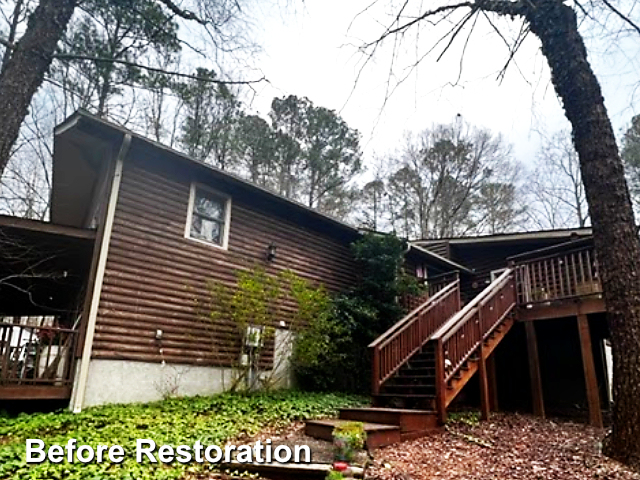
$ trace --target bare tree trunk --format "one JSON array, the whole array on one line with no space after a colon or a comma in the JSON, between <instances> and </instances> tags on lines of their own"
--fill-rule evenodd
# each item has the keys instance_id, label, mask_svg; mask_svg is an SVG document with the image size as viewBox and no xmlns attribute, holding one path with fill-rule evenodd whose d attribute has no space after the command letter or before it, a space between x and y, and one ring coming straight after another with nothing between
<instances>
[{"instance_id":1,"label":"bare tree trunk","mask_svg":"<svg viewBox=\"0 0 640 480\"><path fill-rule=\"evenodd\" d=\"M12 16L11 21L9 32L6 39L8 44L11 45L15 42L16 37L19 23L23 8L24 0L17 0L14 7ZM12 52L11 48L6 45L2 61L2 71L11 56Z\"/></svg>"},{"instance_id":2,"label":"bare tree trunk","mask_svg":"<svg viewBox=\"0 0 640 480\"><path fill-rule=\"evenodd\" d=\"M572 9L558 0L537 0L525 15L533 31L542 42L542 50L550 65L554 87L562 100L567 117L572 124L574 144L579 155L581 170L593 226L594 238L603 284L612 341L614 360L614 383L613 431L604 449L608 455L636 468L640 467L640 244L636 231L631 202L618 149L599 84L588 62L586 48L578 31L576 15Z\"/></svg>"},{"instance_id":3,"label":"bare tree trunk","mask_svg":"<svg viewBox=\"0 0 640 480\"><path fill-rule=\"evenodd\" d=\"M64 34L78 0L41 0L38 6L30 17L27 30L15 46L11 55L4 67L0 77L0 178L10 157L13 146L18 137L21 125L27 113L32 98L42 83L52 61L57 44Z\"/></svg>"}]
</instances>

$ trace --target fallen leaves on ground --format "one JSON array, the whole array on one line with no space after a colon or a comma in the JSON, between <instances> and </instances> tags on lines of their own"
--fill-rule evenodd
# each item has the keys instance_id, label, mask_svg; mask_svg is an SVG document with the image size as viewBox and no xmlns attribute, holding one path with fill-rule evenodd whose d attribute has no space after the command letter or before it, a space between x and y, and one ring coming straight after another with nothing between
<instances>
[{"instance_id":1,"label":"fallen leaves on ground","mask_svg":"<svg viewBox=\"0 0 640 480\"><path fill-rule=\"evenodd\" d=\"M567 480L599 479L614 480L640 480L640 474L634 473L615 461L609 459L600 453L604 431L581 424L540 419L535 417L513 414L494 414L489 421L473 425L462 423L449 424L447 430L435 432L426 437L375 450L375 463L367 472L367 480L419 480L428 479L451 480Z\"/></svg>"}]
</instances>

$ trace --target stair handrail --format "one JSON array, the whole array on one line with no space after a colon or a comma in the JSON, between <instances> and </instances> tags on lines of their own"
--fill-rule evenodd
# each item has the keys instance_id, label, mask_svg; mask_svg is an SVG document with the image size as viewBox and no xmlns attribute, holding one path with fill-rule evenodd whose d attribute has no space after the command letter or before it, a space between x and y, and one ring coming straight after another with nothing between
<instances>
[{"instance_id":1,"label":"stair handrail","mask_svg":"<svg viewBox=\"0 0 640 480\"><path fill-rule=\"evenodd\" d=\"M461 310L454 315L433 334L430 341L434 344L436 356L436 406L441 422L445 421L447 402L446 397L447 383L482 346L485 340L503 321L516 305L516 297L514 275L513 269L508 268ZM489 310L494 313L488 315Z\"/></svg>"},{"instance_id":2,"label":"stair handrail","mask_svg":"<svg viewBox=\"0 0 640 480\"><path fill-rule=\"evenodd\" d=\"M432 339L435 340L442 338L443 341L451 337L468 319L471 316L477 311L478 307L485 303L488 298L494 293L504 286L509 280L513 273L513 269L507 268L503 273L484 289L469 303L453 316L432 335Z\"/></svg>"},{"instance_id":3,"label":"stair handrail","mask_svg":"<svg viewBox=\"0 0 640 480\"><path fill-rule=\"evenodd\" d=\"M369 348L374 348L383 343L386 344L389 339L403 327L410 322L413 321L418 314L427 309L457 287L459 286L459 281L457 278L444 288L426 300L420 305L408 313L368 345Z\"/></svg>"},{"instance_id":4,"label":"stair handrail","mask_svg":"<svg viewBox=\"0 0 640 480\"><path fill-rule=\"evenodd\" d=\"M433 332L438 328L440 323L445 321L454 313L460 309L460 299L459 278L441 290L418 307L410 312L368 346L372 349L372 386L374 395L378 394L381 386L388 379L414 354L427 343ZM433 315L429 315L433 309L438 309ZM394 341L398 345L391 345Z\"/></svg>"}]
</instances>

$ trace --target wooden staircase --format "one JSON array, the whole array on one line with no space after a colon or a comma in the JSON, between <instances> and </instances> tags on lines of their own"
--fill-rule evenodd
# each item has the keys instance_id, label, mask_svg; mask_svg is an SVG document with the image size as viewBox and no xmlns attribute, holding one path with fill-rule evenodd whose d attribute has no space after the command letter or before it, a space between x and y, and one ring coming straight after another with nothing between
<instances>
[{"instance_id":1,"label":"wooden staircase","mask_svg":"<svg viewBox=\"0 0 640 480\"><path fill-rule=\"evenodd\" d=\"M461 309L459 281L454 280L404 317L371 344L373 364L372 393L375 408L342 410L339 420L307 422L307 434L330 440L333 426L343 421L363 421L370 438L369 449L422 435L446 421L447 408L474 375L479 372L483 417L488 415L488 386L485 362L514 324L516 295L513 271L508 269L465 306Z\"/></svg>"},{"instance_id":2,"label":"wooden staircase","mask_svg":"<svg viewBox=\"0 0 640 480\"><path fill-rule=\"evenodd\" d=\"M436 386L436 355L433 345L427 344L414 354L390 377L382 384L373 398L375 404L381 406L388 406L398 408L410 408L435 410Z\"/></svg>"}]
</instances>

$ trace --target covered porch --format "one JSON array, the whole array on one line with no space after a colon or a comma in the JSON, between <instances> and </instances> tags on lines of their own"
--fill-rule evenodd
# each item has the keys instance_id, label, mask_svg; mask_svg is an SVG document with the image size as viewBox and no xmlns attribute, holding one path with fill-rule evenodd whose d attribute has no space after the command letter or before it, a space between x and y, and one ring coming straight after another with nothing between
<instances>
[{"instance_id":1,"label":"covered porch","mask_svg":"<svg viewBox=\"0 0 640 480\"><path fill-rule=\"evenodd\" d=\"M70 399L75 360L80 340L82 312L92 260L95 237L95 231L68 227L38 221L0 215L0 400L21 400Z\"/></svg>"}]
</instances>

